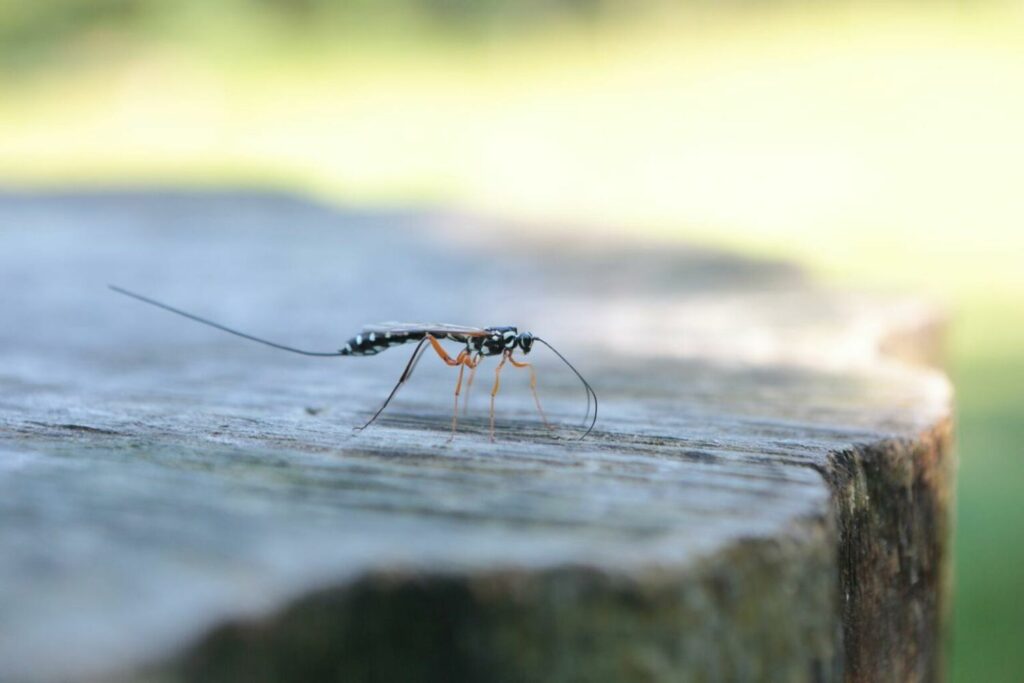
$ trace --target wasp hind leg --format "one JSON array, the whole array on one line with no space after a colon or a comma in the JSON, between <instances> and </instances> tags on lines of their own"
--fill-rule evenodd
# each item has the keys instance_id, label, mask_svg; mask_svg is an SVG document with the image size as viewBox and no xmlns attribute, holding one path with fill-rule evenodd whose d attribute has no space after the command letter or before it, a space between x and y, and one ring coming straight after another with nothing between
<instances>
[{"instance_id":1,"label":"wasp hind leg","mask_svg":"<svg viewBox=\"0 0 1024 683\"><path fill-rule=\"evenodd\" d=\"M396 395L398 391L410 378L415 368L425 351L428 342L446 365L453 366L462 364L461 356L455 359L451 358L433 335L428 334L418 342L403 373L394 387L379 409L374 414L364 425L354 428L354 431L361 431L374 423Z\"/></svg>"},{"instance_id":2,"label":"wasp hind leg","mask_svg":"<svg viewBox=\"0 0 1024 683\"><path fill-rule=\"evenodd\" d=\"M451 433L448 440L449 442L453 440L456 434L459 403L459 398L462 386L464 371L467 366L471 368L471 377L479 361L474 361L472 357L467 351L463 350L459 354L455 360L459 366L459 371L455 390Z\"/></svg>"},{"instance_id":3,"label":"wasp hind leg","mask_svg":"<svg viewBox=\"0 0 1024 683\"><path fill-rule=\"evenodd\" d=\"M415 348L406 367L398 381L379 409L375 413L363 426L353 428L356 431L361 431L371 425L380 415L390 403L398 391L411 376L422 355L425 348L426 339L419 342Z\"/></svg>"}]
</instances>

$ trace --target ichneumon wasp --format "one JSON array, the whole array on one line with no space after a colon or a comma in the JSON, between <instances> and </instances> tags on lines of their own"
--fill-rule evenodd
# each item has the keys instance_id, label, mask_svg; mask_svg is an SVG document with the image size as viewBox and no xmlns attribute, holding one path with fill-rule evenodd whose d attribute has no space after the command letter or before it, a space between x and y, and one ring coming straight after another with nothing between
<instances>
[{"instance_id":1,"label":"ichneumon wasp","mask_svg":"<svg viewBox=\"0 0 1024 683\"><path fill-rule=\"evenodd\" d=\"M234 335L278 349L307 356L330 357L374 355L391 347L415 342L416 346L401 376L381 406L365 424L355 429L361 430L373 424L407 381L427 348L431 348L446 365L459 368L455 392L451 435L453 439L457 426L459 397L462 390L465 368L470 370L467 386L467 397L478 367L485 357L500 356L501 360L496 367L490 402L490 439L494 441L495 413L495 399L500 387L501 372L507 363L517 368L527 369L531 372L530 388L543 423L550 428L537 393L537 373L531 364L513 357L513 353L518 349L524 356L529 354L535 342L543 344L571 369L584 386L588 400L584 424L591 415L591 398L593 402L593 416L581 440L592 431L597 419L597 397L592 387L566 358L545 340L528 332L519 332L515 326L500 326L483 328L444 324L388 323L366 326L337 351L321 352L302 350L250 335L114 285L109 286L113 291ZM442 339L465 345L453 358L441 344Z\"/></svg>"}]
</instances>

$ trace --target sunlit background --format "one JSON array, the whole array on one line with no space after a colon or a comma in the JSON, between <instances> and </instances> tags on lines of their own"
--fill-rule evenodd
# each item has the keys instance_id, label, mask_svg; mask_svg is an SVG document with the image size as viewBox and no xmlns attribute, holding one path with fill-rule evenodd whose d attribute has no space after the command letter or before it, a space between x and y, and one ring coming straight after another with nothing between
<instances>
[{"instance_id":1,"label":"sunlit background","mask_svg":"<svg viewBox=\"0 0 1024 683\"><path fill-rule=\"evenodd\" d=\"M0 0L0 185L10 187L158 184L284 187L346 204L433 205L525 219L534 225L633 235L637 240L695 241L800 261L826 281L870 289L921 292L948 307L953 323L947 359L958 390L959 475L953 681L1020 681L1024 675L1024 447L1024 4L988 2L838 2L611 0L176 0Z\"/></svg>"}]
</instances>

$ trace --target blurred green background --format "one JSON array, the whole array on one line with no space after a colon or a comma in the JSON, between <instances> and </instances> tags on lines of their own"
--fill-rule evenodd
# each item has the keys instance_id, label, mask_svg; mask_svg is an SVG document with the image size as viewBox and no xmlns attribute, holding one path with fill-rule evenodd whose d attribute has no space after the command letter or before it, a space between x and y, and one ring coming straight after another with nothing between
<instances>
[{"instance_id":1,"label":"blurred green background","mask_svg":"<svg viewBox=\"0 0 1024 683\"><path fill-rule=\"evenodd\" d=\"M952 670L955 681L1018 681L1024 679L1024 511L1019 490L1024 483L1024 168L1024 4L994 2L840 2L609 0L177 0L0 0L0 184L7 187L130 184L285 186L345 203L434 204L613 233L629 230L637 239L702 241L750 253L793 258L839 286L922 292L948 308L952 322L948 359L958 394L959 477Z\"/></svg>"}]
</instances>

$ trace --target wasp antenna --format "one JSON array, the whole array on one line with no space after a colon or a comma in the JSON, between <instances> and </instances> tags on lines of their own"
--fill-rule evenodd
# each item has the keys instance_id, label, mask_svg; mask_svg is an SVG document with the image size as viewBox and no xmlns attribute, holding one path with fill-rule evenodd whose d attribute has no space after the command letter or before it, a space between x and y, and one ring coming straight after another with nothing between
<instances>
[{"instance_id":1,"label":"wasp antenna","mask_svg":"<svg viewBox=\"0 0 1024 683\"><path fill-rule=\"evenodd\" d=\"M249 340L254 341L275 348L302 355L323 357L344 355L340 351L332 352L317 352L303 350L280 344L229 328L223 325L176 308L114 285L107 285L111 290L154 306L190 319L200 323Z\"/></svg>"},{"instance_id":2,"label":"wasp antenna","mask_svg":"<svg viewBox=\"0 0 1024 683\"><path fill-rule=\"evenodd\" d=\"M587 407L587 414L589 417L590 398L592 395L594 403L594 412L590 425L584 434L580 438L580 440L584 439L592 430L596 424L598 409L598 401L596 393L591 386L577 369L556 349L544 340L538 337L534 337L534 341L539 341L547 347L561 359L574 373L580 380L584 386L587 393L588 406Z\"/></svg>"}]
</instances>

